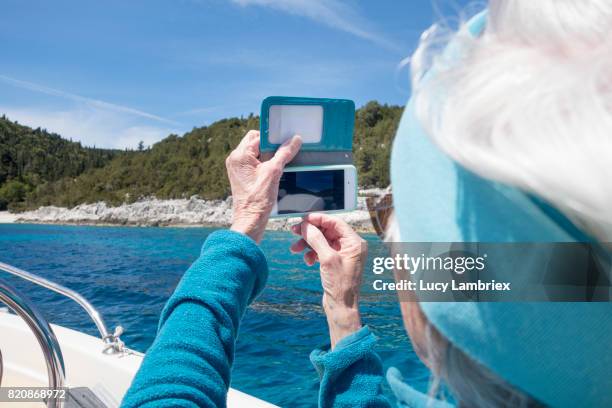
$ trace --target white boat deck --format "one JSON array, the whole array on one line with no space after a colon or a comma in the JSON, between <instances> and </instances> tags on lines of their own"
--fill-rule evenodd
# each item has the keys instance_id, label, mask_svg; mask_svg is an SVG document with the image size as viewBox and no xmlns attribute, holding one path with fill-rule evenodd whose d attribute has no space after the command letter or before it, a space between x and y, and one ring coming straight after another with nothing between
<instances>
[{"instance_id":1,"label":"white boat deck","mask_svg":"<svg viewBox=\"0 0 612 408\"><path fill-rule=\"evenodd\" d=\"M83 333L56 325L52 325L62 350L66 372L66 382L68 387L87 387L103 402L109 407L118 407L143 359L142 353L130 351L122 354L102 354L103 344L100 339ZM42 387L47 386L47 371L42 352L37 341L26 324L17 316L0 310L0 350L3 356L4 372L1 382L2 387L22 387L31 386ZM228 407L232 408L239 407L258 408L275 407L271 404L231 388L228 394ZM14 407L42 407L43 403L10 403Z\"/></svg>"}]
</instances>

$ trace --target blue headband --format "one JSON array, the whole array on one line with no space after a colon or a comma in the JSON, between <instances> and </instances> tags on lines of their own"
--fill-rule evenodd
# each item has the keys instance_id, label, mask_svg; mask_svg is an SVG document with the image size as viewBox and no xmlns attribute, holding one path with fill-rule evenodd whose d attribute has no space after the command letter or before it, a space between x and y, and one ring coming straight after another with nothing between
<instances>
[{"instance_id":1,"label":"blue headband","mask_svg":"<svg viewBox=\"0 0 612 408\"><path fill-rule=\"evenodd\" d=\"M612 303L442 303L421 303L421 307L430 322L457 347L508 382L549 406L612 406ZM424 132L414 114L413 100L406 105L394 142L391 161L391 175L396 216L402 242L563 242L584 241L586 236L553 207L513 187L484 179L466 170L441 152ZM487 17L484 11L467 24L472 35L477 36L484 31Z\"/></svg>"}]
</instances>

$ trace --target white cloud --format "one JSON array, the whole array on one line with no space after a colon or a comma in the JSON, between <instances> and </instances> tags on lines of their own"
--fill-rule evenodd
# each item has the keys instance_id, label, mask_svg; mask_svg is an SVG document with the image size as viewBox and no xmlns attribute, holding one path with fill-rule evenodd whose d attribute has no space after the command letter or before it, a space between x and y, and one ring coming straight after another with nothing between
<instances>
[{"instance_id":1,"label":"white cloud","mask_svg":"<svg viewBox=\"0 0 612 408\"><path fill-rule=\"evenodd\" d=\"M92 146L108 148L136 148L139 141L143 141L145 145L151 145L172 133L179 133L176 129L146 125L136 123L124 114L88 106L78 107L74 109L58 110L35 108L14 108L0 106L0 112L6 115L10 119L31 127L40 127L59 134L66 139L70 138L75 141L79 141L85 146Z\"/></svg>"},{"instance_id":2,"label":"white cloud","mask_svg":"<svg viewBox=\"0 0 612 408\"><path fill-rule=\"evenodd\" d=\"M55 103L53 107L28 105L19 107L14 106L0 106L0 114L6 114L9 119L34 128L40 127L75 141L79 141L85 146L94 146L108 148L136 148L140 140L146 145L150 145L162 139L171 133L179 133L176 129L180 124L171 120L133 108L86 97L34 83L0 75L0 82L19 88L67 100L69 103ZM159 126L150 125L157 122L163 124Z\"/></svg>"},{"instance_id":3,"label":"white cloud","mask_svg":"<svg viewBox=\"0 0 612 408\"><path fill-rule=\"evenodd\" d=\"M383 36L372 29L366 19L352 7L345 3L339 0L230 0L234 3L243 6L258 6L267 7L282 11L291 14L309 18L317 22L338 30L346 32L358 37L377 44L385 48L396 51L399 47Z\"/></svg>"},{"instance_id":4,"label":"white cloud","mask_svg":"<svg viewBox=\"0 0 612 408\"><path fill-rule=\"evenodd\" d=\"M86 104L91 107L140 117L160 122L175 125L180 125L171 120L133 108L86 97L34 83L13 78L0 74L0 81L11 85L20 88L49 95L71 100L75 102Z\"/></svg>"}]
</instances>

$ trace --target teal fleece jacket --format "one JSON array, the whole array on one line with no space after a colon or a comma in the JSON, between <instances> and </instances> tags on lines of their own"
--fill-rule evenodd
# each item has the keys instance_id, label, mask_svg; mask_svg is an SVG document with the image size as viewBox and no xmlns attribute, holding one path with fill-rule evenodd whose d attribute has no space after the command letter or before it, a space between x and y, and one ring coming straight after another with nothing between
<instances>
[{"instance_id":1,"label":"teal fleece jacket","mask_svg":"<svg viewBox=\"0 0 612 408\"><path fill-rule=\"evenodd\" d=\"M205 242L200 256L185 274L162 312L157 335L122 402L122 407L225 407L227 393L230 383L235 344L241 320L247 307L264 288L268 273L266 259L257 244L247 236L231 231L224 230L212 233ZM332 351L327 347L313 351L311 359L320 376L321 382L319 401L320 407L389 407L382 391L383 374L381 361L374 351L375 336L365 327L340 341Z\"/></svg>"}]
</instances>

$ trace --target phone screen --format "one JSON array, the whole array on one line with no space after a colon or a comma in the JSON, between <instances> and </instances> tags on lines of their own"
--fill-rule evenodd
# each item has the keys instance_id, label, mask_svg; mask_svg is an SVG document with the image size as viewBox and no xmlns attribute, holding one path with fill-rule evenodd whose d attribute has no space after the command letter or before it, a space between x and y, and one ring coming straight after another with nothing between
<instances>
[{"instance_id":1,"label":"phone screen","mask_svg":"<svg viewBox=\"0 0 612 408\"><path fill-rule=\"evenodd\" d=\"M278 214L301 213L316 211L323 211L340 210L344 209L345 198L344 183L344 170L323 170L319 171L284 172L281 178L280 183L277 204Z\"/></svg>"}]
</instances>

